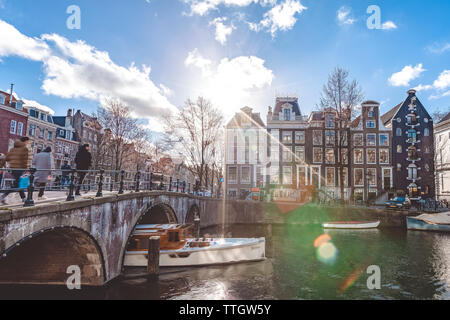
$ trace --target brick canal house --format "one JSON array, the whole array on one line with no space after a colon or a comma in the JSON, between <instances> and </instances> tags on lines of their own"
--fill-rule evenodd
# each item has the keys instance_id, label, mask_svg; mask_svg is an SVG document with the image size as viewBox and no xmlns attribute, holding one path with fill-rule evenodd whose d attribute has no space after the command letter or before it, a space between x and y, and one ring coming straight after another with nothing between
<instances>
[{"instance_id":1,"label":"brick canal house","mask_svg":"<svg viewBox=\"0 0 450 320\"><path fill-rule=\"evenodd\" d=\"M416 96L416 90L409 90L406 100L389 111L383 118L384 126L392 128L393 133L392 144L392 161L394 168L394 186L398 194L407 194L412 201L417 201L424 199L435 198L434 137L433 120L430 116L425 108Z\"/></svg>"},{"instance_id":2,"label":"brick canal house","mask_svg":"<svg viewBox=\"0 0 450 320\"><path fill-rule=\"evenodd\" d=\"M250 107L243 107L231 120L226 126L225 131L225 138L226 148L225 156L226 166L225 183L226 189L225 194L230 198L234 198L245 199L249 197L253 188L264 186L264 179L267 160L266 158L267 152L266 136L267 132L259 113L254 113Z\"/></svg>"},{"instance_id":3,"label":"brick canal house","mask_svg":"<svg viewBox=\"0 0 450 320\"><path fill-rule=\"evenodd\" d=\"M435 147L436 185L436 196L438 201L445 200L450 201L450 113L449 113L435 125L434 129L435 143Z\"/></svg>"},{"instance_id":4,"label":"brick canal house","mask_svg":"<svg viewBox=\"0 0 450 320\"><path fill-rule=\"evenodd\" d=\"M362 103L362 114L351 122L344 119L339 120L334 109L329 109L312 112L308 118L302 116L297 98L277 98L274 111L269 109L267 121L267 129L270 135L269 144L269 178L268 182L274 190L273 195L273 200L296 201L304 201L310 196L313 189L320 190L320 196L330 199L339 199L341 194L340 169L343 171L344 198L357 200L376 199L392 188L393 178L390 151L391 130L385 127L380 120L379 103L372 101ZM347 128L337 129L340 124L351 123ZM347 117L347 113L343 112L343 116Z\"/></svg>"},{"instance_id":5,"label":"brick canal house","mask_svg":"<svg viewBox=\"0 0 450 320\"><path fill-rule=\"evenodd\" d=\"M67 116L56 116L52 118L57 126L55 146L54 154L55 162L55 168L60 168L66 160L73 169L74 165L74 160L79 147L79 143L77 140L76 133L73 125L73 121L72 110L68 109Z\"/></svg>"},{"instance_id":6,"label":"brick canal house","mask_svg":"<svg viewBox=\"0 0 450 320\"><path fill-rule=\"evenodd\" d=\"M350 166L351 184L353 188L353 199L357 201L369 201L382 200L388 200L387 198L393 195L393 171L391 159L391 145L392 133L391 128L385 126L380 116L380 106L378 102L374 101L367 101L362 103L361 108L361 115L356 118L351 124L350 128L351 136L351 151Z\"/></svg>"},{"instance_id":7,"label":"brick canal house","mask_svg":"<svg viewBox=\"0 0 450 320\"><path fill-rule=\"evenodd\" d=\"M12 95L3 91L0 91L0 153L6 154L9 150L13 148L15 141L26 135L26 131L28 120L28 115L27 110L24 106L24 101L18 100Z\"/></svg>"},{"instance_id":8,"label":"brick canal house","mask_svg":"<svg viewBox=\"0 0 450 320\"><path fill-rule=\"evenodd\" d=\"M27 134L31 141L31 146L33 155L39 153L48 147L52 148L53 153L55 149L56 132L57 126L53 121L52 111L37 104L33 105L30 101L30 105L27 105L28 112L29 116L28 119L28 123Z\"/></svg>"}]
</instances>

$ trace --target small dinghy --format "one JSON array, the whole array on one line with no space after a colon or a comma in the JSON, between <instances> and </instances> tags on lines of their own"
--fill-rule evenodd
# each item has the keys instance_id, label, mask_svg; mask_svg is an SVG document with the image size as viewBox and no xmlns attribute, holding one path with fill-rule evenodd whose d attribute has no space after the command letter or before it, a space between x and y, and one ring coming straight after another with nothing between
<instances>
[{"instance_id":1,"label":"small dinghy","mask_svg":"<svg viewBox=\"0 0 450 320\"><path fill-rule=\"evenodd\" d=\"M431 231L446 232L450 232L450 212L444 212L446 213L434 214L424 214L417 217L407 217L407 226L408 230Z\"/></svg>"},{"instance_id":2,"label":"small dinghy","mask_svg":"<svg viewBox=\"0 0 450 320\"><path fill-rule=\"evenodd\" d=\"M379 227L380 223L380 221L372 222L350 221L346 222L334 222L324 223L323 226L324 229L375 229Z\"/></svg>"},{"instance_id":3,"label":"small dinghy","mask_svg":"<svg viewBox=\"0 0 450 320\"><path fill-rule=\"evenodd\" d=\"M148 241L149 237L156 236L160 236L160 267L175 267L196 266L217 265L243 262L260 261L265 259L265 238L236 238L232 239L224 238L188 238L191 226L187 225L138 225L133 235L133 237L125 257L124 265L130 267L146 267L148 259Z\"/></svg>"}]
</instances>

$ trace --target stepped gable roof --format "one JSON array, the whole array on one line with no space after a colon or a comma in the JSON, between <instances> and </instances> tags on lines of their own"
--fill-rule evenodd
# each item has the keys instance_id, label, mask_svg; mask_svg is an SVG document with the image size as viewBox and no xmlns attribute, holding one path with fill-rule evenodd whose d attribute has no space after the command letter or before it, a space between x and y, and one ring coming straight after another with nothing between
<instances>
[{"instance_id":1,"label":"stepped gable roof","mask_svg":"<svg viewBox=\"0 0 450 320\"><path fill-rule=\"evenodd\" d=\"M286 104L290 104L292 107L293 112L298 116L301 116L302 114L299 107L298 98L294 97L277 97L276 100L276 104L274 110L274 114L278 114L282 111L282 107Z\"/></svg>"}]
</instances>

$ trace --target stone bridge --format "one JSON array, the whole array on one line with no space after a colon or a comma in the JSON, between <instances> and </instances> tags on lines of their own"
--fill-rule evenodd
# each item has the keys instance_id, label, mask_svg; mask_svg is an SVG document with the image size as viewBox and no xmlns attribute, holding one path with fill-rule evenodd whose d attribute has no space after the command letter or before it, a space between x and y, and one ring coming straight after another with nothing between
<instances>
[{"instance_id":1,"label":"stone bridge","mask_svg":"<svg viewBox=\"0 0 450 320\"><path fill-rule=\"evenodd\" d=\"M82 274L82 284L95 286L102 285L119 276L123 269L124 254L131 236L137 224L176 223L192 223L196 215L200 216L208 210L217 211L218 200L194 197L190 195L168 192L149 191L105 196L101 198L85 197L72 202L53 202L29 208L0 210L0 283L49 284L64 284L69 276L67 270L69 266L80 266Z\"/></svg>"}]
</instances>

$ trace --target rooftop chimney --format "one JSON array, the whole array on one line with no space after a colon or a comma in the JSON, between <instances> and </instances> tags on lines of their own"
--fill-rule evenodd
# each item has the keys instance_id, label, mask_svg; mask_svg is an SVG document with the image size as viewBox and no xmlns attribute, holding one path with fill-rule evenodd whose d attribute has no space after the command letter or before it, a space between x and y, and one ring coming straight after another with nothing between
<instances>
[{"instance_id":1,"label":"rooftop chimney","mask_svg":"<svg viewBox=\"0 0 450 320\"><path fill-rule=\"evenodd\" d=\"M12 105L13 93L13 89L14 85L12 82L11 86L10 95L10 103L9 101L10 105Z\"/></svg>"}]
</instances>

